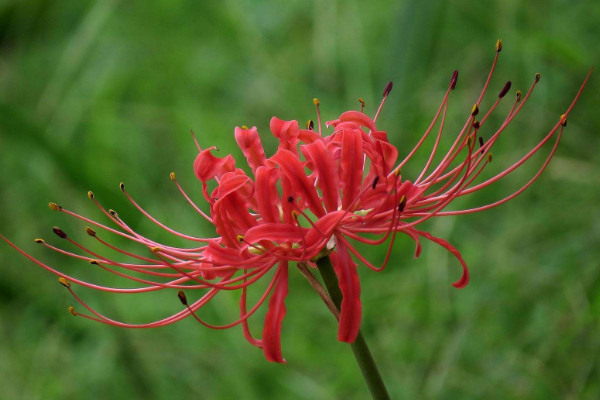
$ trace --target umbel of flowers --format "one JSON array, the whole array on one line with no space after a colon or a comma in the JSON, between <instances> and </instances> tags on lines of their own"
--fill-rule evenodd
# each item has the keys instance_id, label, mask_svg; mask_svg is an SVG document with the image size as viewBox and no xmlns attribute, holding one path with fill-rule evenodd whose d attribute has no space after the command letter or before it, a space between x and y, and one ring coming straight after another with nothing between
<instances>
[{"instance_id":1,"label":"umbel of flowers","mask_svg":"<svg viewBox=\"0 0 600 400\"><path fill-rule=\"evenodd\" d=\"M491 70L479 96L450 147L443 150L438 146L443 132L449 96L457 84L458 72L454 72L432 122L414 148L402 155L388 140L386 132L377 129L376 120L392 87L391 82L385 89L382 102L372 118L364 112L364 103L361 98L361 111L345 111L336 119L326 123L327 133L322 129L318 100L314 98L317 114L316 130L311 120L303 130L296 120L287 121L272 117L269 130L280 141L277 151L269 157L265 154L257 128L235 127L234 138L245 156L251 174L239 169L231 154L221 158L213 155L214 147L203 148L196 142L198 153L193 166L208 207L196 205L182 188L172 172L171 178L197 213L215 226L215 236L208 238L193 237L173 230L149 215L130 195L121 183L120 188L135 207L160 227L190 242L190 247L178 248L161 244L135 231L113 210L106 210L89 191L88 196L107 217L109 225L94 221L51 202L49 208L85 221L89 238L127 257L129 261L121 261L96 253L55 226L54 233L78 248L78 254L68 251L39 239L35 240L47 248L83 261L133 282L132 287L106 287L69 276L29 255L2 236L4 240L32 261L57 275L83 309L68 308L73 315L116 326L131 328L148 328L166 325L191 316L207 327L221 329L241 324L247 341L261 349L268 361L283 362L280 333L285 314L290 268L295 263L317 289L321 286L310 272L320 258L327 257L331 260L342 296L339 314L338 340L352 343L357 336L361 323L362 310L357 265L361 264L374 271L382 271L388 262L392 245L399 232L416 243L415 258L420 254L420 240L424 238L442 246L455 256L462 268L460 278L452 284L460 289L470 281L467 267L458 250L446 241L420 229L419 225L432 217L473 213L503 204L518 195L535 181L546 167L556 150L569 114L587 81L588 76L571 104L546 135L520 159L496 175L479 178L492 159L491 148L528 101L541 76L536 74L527 92L518 91L500 126L489 127L488 119L510 90L511 82L502 83L490 108L483 111L481 103L489 87L502 45L499 40ZM133 293L169 290L177 292L183 306L179 312L154 322L134 324L112 320L91 307L73 291L73 284L116 293ZM553 143L546 159L532 178L519 189L493 203L470 209L446 211L453 199L468 195L501 179L519 167L548 142ZM239 318L227 325L215 326L203 320L198 313L220 291L241 290ZM404 176L401 170L430 135L434 136L427 161L417 176ZM382 265L374 265L354 247L357 242L372 245L389 244ZM105 232L121 236L148 248L152 253L134 254L112 245ZM266 302L268 307L260 340L251 334L247 321ZM247 306L247 290L260 279L268 279L267 288L255 304ZM189 302L186 293L194 293L194 300Z\"/></svg>"}]
</instances>

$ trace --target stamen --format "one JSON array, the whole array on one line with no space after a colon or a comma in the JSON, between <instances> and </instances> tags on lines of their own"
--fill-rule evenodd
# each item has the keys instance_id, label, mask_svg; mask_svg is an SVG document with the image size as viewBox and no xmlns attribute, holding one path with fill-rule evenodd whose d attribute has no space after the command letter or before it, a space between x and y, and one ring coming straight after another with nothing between
<instances>
[{"instance_id":1,"label":"stamen","mask_svg":"<svg viewBox=\"0 0 600 400\"><path fill-rule=\"evenodd\" d=\"M560 117L560 122L563 127L566 127L567 125L567 118L566 114L562 114Z\"/></svg>"},{"instance_id":2,"label":"stamen","mask_svg":"<svg viewBox=\"0 0 600 400\"><path fill-rule=\"evenodd\" d=\"M505 85L501 91L500 92L498 96L498 98L503 98L507 93L510 89L511 87L511 81L507 81Z\"/></svg>"},{"instance_id":3,"label":"stamen","mask_svg":"<svg viewBox=\"0 0 600 400\"><path fill-rule=\"evenodd\" d=\"M458 70L455 70L452 75L450 83L450 90L454 90L456 86L457 82L458 74Z\"/></svg>"},{"instance_id":4,"label":"stamen","mask_svg":"<svg viewBox=\"0 0 600 400\"><path fill-rule=\"evenodd\" d=\"M313 98L313 104L315 105L316 109L317 117L318 129L318 133L320 134L322 133L321 128L321 124L320 107L319 109L320 102L318 98Z\"/></svg>"},{"instance_id":5,"label":"stamen","mask_svg":"<svg viewBox=\"0 0 600 400\"><path fill-rule=\"evenodd\" d=\"M307 129L310 130L314 130L314 124L313 120L308 120L306 124L307 125Z\"/></svg>"},{"instance_id":6,"label":"stamen","mask_svg":"<svg viewBox=\"0 0 600 400\"><path fill-rule=\"evenodd\" d=\"M407 202L407 199L405 195L404 194L401 198L400 202L398 206L398 210L399 212L403 212Z\"/></svg>"},{"instance_id":7,"label":"stamen","mask_svg":"<svg viewBox=\"0 0 600 400\"><path fill-rule=\"evenodd\" d=\"M58 280L58 282L62 285L67 288L70 288L70 281L63 277L59 277Z\"/></svg>"},{"instance_id":8,"label":"stamen","mask_svg":"<svg viewBox=\"0 0 600 400\"><path fill-rule=\"evenodd\" d=\"M78 316L79 315L75 310L73 306L69 306L68 309L69 313L74 316Z\"/></svg>"},{"instance_id":9,"label":"stamen","mask_svg":"<svg viewBox=\"0 0 600 400\"><path fill-rule=\"evenodd\" d=\"M517 103L521 101L522 96L522 92L521 90L517 90L516 93L516 99Z\"/></svg>"},{"instance_id":10,"label":"stamen","mask_svg":"<svg viewBox=\"0 0 600 400\"><path fill-rule=\"evenodd\" d=\"M365 104L365 102L362 97L361 98L360 96L358 100L361 105L361 110L359 111L364 112Z\"/></svg>"},{"instance_id":11,"label":"stamen","mask_svg":"<svg viewBox=\"0 0 600 400\"><path fill-rule=\"evenodd\" d=\"M503 45L502 40L500 39L498 39L496 43L496 50L498 53L502 51Z\"/></svg>"},{"instance_id":12,"label":"stamen","mask_svg":"<svg viewBox=\"0 0 600 400\"><path fill-rule=\"evenodd\" d=\"M393 84L390 80L386 86L386 87L383 92L383 98L381 102L373 119L373 122L376 122L382 108L387 98L387 97L391 91L393 86Z\"/></svg>"},{"instance_id":13,"label":"stamen","mask_svg":"<svg viewBox=\"0 0 600 400\"><path fill-rule=\"evenodd\" d=\"M478 104L474 104L471 111L471 116L475 116L479 113L479 109Z\"/></svg>"},{"instance_id":14,"label":"stamen","mask_svg":"<svg viewBox=\"0 0 600 400\"><path fill-rule=\"evenodd\" d=\"M61 211L62 209L62 207L56 203L52 202L49 203L49 208L53 211Z\"/></svg>"},{"instance_id":15,"label":"stamen","mask_svg":"<svg viewBox=\"0 0 600 400\"><path fill-rule=\"evenodd\" d=\"M57 227L53 227L53 232L58 236L63 239L67 239L67 235L64 231Z\"/></svg>"},{"instance_id":16,"label":"stamen","mask_svg":"<svg viewBox=\"0 0 600 400\"><path fill-rule=\"evenodd\" d=\"M39 244L43 244L46 242L43 239L37 238L33 240L35 241L34 242Z\"/></svg>"},{"instance_id":17,"label":"stamen","mask_svg":"<svg viewBox=\"0 0 600 400\"><path fill-rule=\"evenodd\" d=\"M383 97L387 97L391 91L393 86L393 82L391 80L386 86L386 87L383 92Z\"/></svg>"},{"instance_id":18,"label":"stamen","mask_svg":"<svg viewBox=\"0 0 600 400\"><path fill-rule=\"evenodd\" d=\"M96 231L93 229L89 227L86 227L86 233L90 236L95 237L96 235Z\"/></svg>"},{"instance_id":19,"label":"stamen","mask_svg":"<svg viewBox=\"0 0 600 400\"><path fill-rule=\"evenodd\" d=\"M178 293L178 297L182 304L186 306L188 306L188 302L185 294L181 289Z\"/></svg>"},{"instance_id":20,"label":"stamen","mask_svg":"<svg viewBox=\"0 0 600 400\"><path fill-rule=\"evenodd\" d=\"M94 195L92 191L88 191L87 196L88 194L88 198L92 200L94 199Z\"/></svg>"}]
</instances>

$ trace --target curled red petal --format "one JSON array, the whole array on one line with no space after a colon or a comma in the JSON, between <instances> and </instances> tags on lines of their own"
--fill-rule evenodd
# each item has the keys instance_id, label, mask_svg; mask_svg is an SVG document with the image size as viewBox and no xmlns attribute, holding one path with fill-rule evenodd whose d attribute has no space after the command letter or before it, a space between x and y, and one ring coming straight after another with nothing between
<instances>
[{"instance_id":1,"label":"curled red petal","mask_svg":"<svg viewBox=\"0 0 600 400\"><path fill-rule=\"evenodd\" d=\"M343 131L341 160L340 167L342 191L343 195L342 200L342 205L343 209L348 209L360 192L363 175L364 154L363 150L362 131L355 129L348 129Z\"/></svg>"},{"instance_id":2,"label":"curled red petal","mask_svg":"<svg viewBox=\"0 0 600 400\"><path fill-rule=\"evenodd\" d=\"M263 352L266 359L271 362L283 363L287 362L282 358L281 343L281 328L283 319L286 313L285 300L288 293L288 265L287 261L282 261L278 269L279 275L271 296L269 301L268 310L265 318L262 342Z\"/></svg>"},{"instance_id":3,"label":"curled red petal","mask_svg":"<svg viewBox=\"0 0 600 400\"><path fill-rule=\"evenodd\" d=\"M265 164L266 159L263 147L256 127L254 127L247 129L236 127L234 131L235 139L238 145L247 159L248 164L255 173L257 168Z\"/></svg>"},{"instance_id":4,"label":"curled red petal","mask_svg":"<svg viewBox=\"0 0 600 400\"><path fill-rule=\"evenodd\" d=\"M203 182L207 182L215 177L220 177L226 173L231 172L235 170L235 161L231 154L223 158L213 156L211 152L216 147L212 147L201 151L200 151L194 162L194 171L199 180Z\"/></svg>"},{"instance_id":5,"label":"curled red petal","mask_svg":"<svg viewBox=\"0 0 600 400\"><path fill-rule=\"evenodd\" d=\"M336 240L336 250L330 254L330 258L335 271L343 298L342 300L340 314L338 330L338 341L351 343L355 340L360 328L362 316L362 304L360 298L360 283L357 271L357 265L352 259L347 249L341 240Z\"/></svg>"},{"instance_id":6,"label":"curled red petal","mask_svg":"<svg viewBox=\"0 0 600 400\"><path fill-rule=\"evenodd\" d=\"M323 200L327 211L334 211L338 209L339 193L339 188L336 164L331 154L327 149L323 141L318 140L310 144L301 146L301 149L306 158L311 161L313 170L317 173L317 184L323 194Z\"/></svg>"}]
</instances>

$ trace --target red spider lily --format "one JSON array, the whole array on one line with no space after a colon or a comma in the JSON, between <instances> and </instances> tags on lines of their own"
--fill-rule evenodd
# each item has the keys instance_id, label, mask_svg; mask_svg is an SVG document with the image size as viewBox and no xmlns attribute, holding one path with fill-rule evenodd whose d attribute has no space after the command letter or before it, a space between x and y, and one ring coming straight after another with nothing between
<instances>
[{"instance_id":1,"label":"red spider lily","mask_svg":"<svg viewBox=\"0 0 600 400\"><path fill-rule=\"evenodd\" d=\"M202 192L211 210L207 213L194 203L171 174L173 180L185 198L202 217L214 224L217 236L213 238L196 238L168 228L150 215L120 186L131 203L156 224L173 234L197 244L190 248L178 248L159 244L133 230L114 211L103 208L90 191L88 196L117 228L108 227L50 202L50 208L73 216L95 227L121 236L152 249L153 258L124 251L105 240L92 228L86 228L88 235L102 245L134 259L137 263L125 263L97 254L58 228L53 232L82 250L78 255L36 239L47 248L91 263L98 267L139 284L136 288L116 288L96 285L67 275L37 260L4 238L13 247L27 258L60 277L60 281L89 313L81 313L70 308L72 314L111 325L133 328L145 328L166 325L190 316L209 328L222 329L241 324L247 341L262 349L268 361L283 362L280 334L288 288L289 262L295 262L314 267L317 258L330 256L343 298L339 315L338 340L352 343L360 330L362 309L356 259L374 271L382 271L388 262L397 233L403 233L416 242L415 258L420 254L419 238L425 238L442 246L455 256L462 267L462 276L452 285L458 288L466 286L469 280L467 267L458 250L445 241L417 228L419 224L435 216L467 214L498 206L517 196L535 181L546 167L556 150L569 114L589 78L589 74L569 107L544 138L518 161L501 172L479 183L474 183L492 158L490 150L503 132L525 105L540 78L538 73L524 97L519 90L513 105L501 124L484 141L478 132L488 125L488 118L510 89L511 81L505 84L490 109L479 119L481 103L490 83L502 45L498 41L496 56L480 95L451 146L435 166L434 161L443 131L450 93L456 87L458 72L454 72L442 101L430 125L414 148L398 163L398 149L388 142L387 133L376 129L376 120L391 89L391 82L385 89L382 101L373 119L363 113L364 103L361 98L361 111L348 111L326 124L334 130L328 137L322 133L318 99L314 100L317 111L317 132L310 121L306 129L300 129L298 122L272 118L269 129L279 141L278 151L267 159L256 128L235 128L235 139L246 158L252 175L237 167L231 154L221 159L212 154L213 148L201 149L196 140L199 153L194 163L194 170L202 185ZM72 290L70 282L104 291L127 293L176 289L185 308L166 318L146 324L130 324L113 320L93 309ZM513 193L493 203L471 209L444 211L452 200L470 194L495 182L516 169L552 139L554 144L547 158L533 178ZM197 311L221 291L241 289L240 317L229 325L215 326L200 318ZM426 164L415 180L405 179L400 172L437 125L437 135ZM386 255L381 266L372 265L353 245L357 242L376 245L389 241ZM275 270L264 293L254 306L247 308L247 288L273 269ZM247 320L268 299L268 306L261 340L251 336ZM205 290L197 301L189 303L183 290ZM211 181L217 186L209 190Z\"/></svg>"}]
</instances>

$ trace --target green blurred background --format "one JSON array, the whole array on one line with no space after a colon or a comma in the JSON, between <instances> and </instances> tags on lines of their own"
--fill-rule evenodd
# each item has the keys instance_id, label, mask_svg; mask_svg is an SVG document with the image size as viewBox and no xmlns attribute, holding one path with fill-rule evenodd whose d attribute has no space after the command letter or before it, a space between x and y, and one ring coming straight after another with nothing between
<instances>
[{"instance_id":1,"label":"green blurred background","mask_svg":"<svg viewBox=\"0 0 600 400\"><path fill-rule=\"evenodd\" d=\"M314 117L312 98L319 96L325 120L356 106L361 95L372 113L388 80L395 85L379 123L404 155L417 141L438 106L453 69L460 69L457 90L452 92L445 144L452 140L476 98L489 69L498 36L505 44L484 110L509 78L515 89L527 89L537 71L543 78L526 108L497 145L488 175L509 165L535 144L563 113L591 65L600 66L600 3L592 1L397 2L393 1L116 1L2 0L0 10L0 231L36 256L65 271L98 282L124 286L124 282L96 271L87 263L56 255L32 243L35 236L64 245L50 230L54 224L85 242L84 225L46 208L49 200L95 218L102 218L85 194L91 188L99 200L149 236L176 246L183 243L148 223L126 202L117 185L123 179L132 195L166 224L190 234L211 235L210 228L186 204L168 178L171 170L198 201L199 189L191 167L196 151L188 132L193 128L203 146L215 145L240 159L233 137L234 125L258 126L269 155L277 146L267 130L270 116L303 121ZM475 215L434 219L423 227L459 247L471 269L472 281L464 291L449 286L459 276L459 264L442 249L425 242L422 257L413 261L411 240L398 240L390 267L379 275L361 267L365 333L394 399L600 399L600 229L599 82L597 70L572 115L554 161L535 186L507 205ZM297 270L293 269L282 338L287 365L273 365L243 339L241 328L213 332L190 320L153 330L123 330L71 317L66 308L74 302L52 276L0 243L0 399L188 399L197 398L360 399L369 397L349 347L336 341L336 324ZM100 310L118 319L143 323L180 310L175 292L146 295L111 295L78 288L76 292ZM455 207L482 205L509 194L530 178L544 158L536 157L519 171ZM201 312L213 323L226 323L237 316L237 293L224 293ZM417 173L428 155L422 151L404 171L405 178ZM366 249L374 261L383 259L383 249ZM264 311L251 324L259 332ZM497 115L508 111L511 94Z\"/></svg>"}]
</instances>

